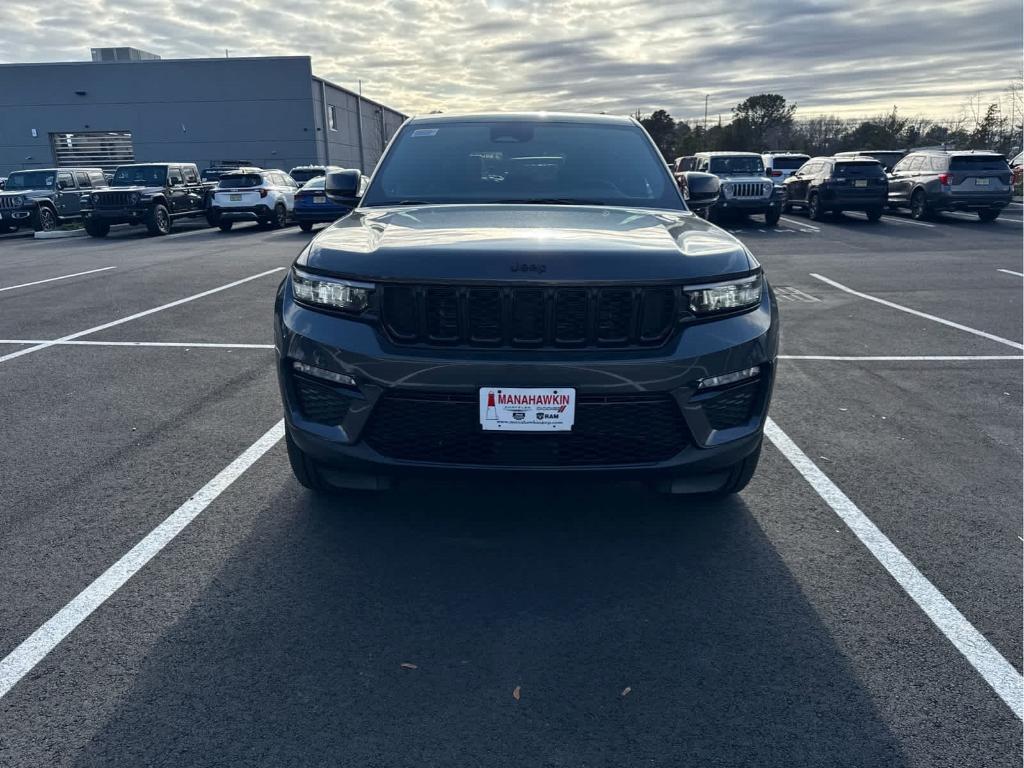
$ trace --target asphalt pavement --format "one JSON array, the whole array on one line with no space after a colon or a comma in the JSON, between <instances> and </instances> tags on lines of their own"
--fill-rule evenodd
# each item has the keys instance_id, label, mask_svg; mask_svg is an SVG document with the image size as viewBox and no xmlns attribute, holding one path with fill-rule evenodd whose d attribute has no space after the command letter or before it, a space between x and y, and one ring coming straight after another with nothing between
<instances>
[{"instance_id":1,"label":"asphalt pavement","mask_svg":"<svg viewBox=\"0 0 1024 768\"><path fill-rule=\"evenodd\" d=\"M1022 631L1022 207L1017 203L992 225L957 215L919 224L898 213L873 224L856 214L813 222L796 213L769 229L757 217L725 223L759 258L780 296L783 338L770 435L758 473L746 491L729 501L670 498L632 485L416 483L379 495L351 492L319 499L293 481L284 451L273 362L272 303L284 270L310 237L293 228L266 233L244 225L227 234L188 224L163 239L122 228L103 240L40 241L0 236L0 595L0 766L736 766L1000 767L1020 765Z\"/></svg>"}]
</instances>

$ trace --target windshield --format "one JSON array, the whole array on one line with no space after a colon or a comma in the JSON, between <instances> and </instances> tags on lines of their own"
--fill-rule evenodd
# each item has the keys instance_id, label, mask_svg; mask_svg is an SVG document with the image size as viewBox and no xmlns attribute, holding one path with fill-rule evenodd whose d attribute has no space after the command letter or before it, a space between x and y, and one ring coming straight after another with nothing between
<instances>
[{"instance_id":1,"label":"windshield","mask_svg":"<svg viewBox=\"0 0 1024 768\"><path fill-rule=\"evenodd\" d=\"M302 190L320 190L324 189L325 181L325 176L320 176L309 181L302 186Z\"/></svg>"},{"instance_id":2,"label":"windshield","mask_svg":"<svg viewBox=\"0 0 1024 768\"><path fill-rule=\"evenodd\" d=\"M365 207L421 203L510 203L523 202L635 206L683 210L681 198L664 162L640 128L626 124L531 121L503 121L441 122L407 126L394 142L362 201Z\"/></svg>"},{"instance_id":3,"label":"windshield","mask_svg":"<svg viewBox=\"0 0 1024 768\"><path fill-rule=\"evenodd\" d=\"M223 189L233 189L252 188L260 186L262 182L262 177L258 174L238 174L236 175L227 175L220 178L218 186Z\"/></svg>"},{"instance_id":4,"label":"windshield","mask_svg":"<svg viewBox=\"0 0 1024 768\"><path fill-rule=\"evenodd\" d=\"M117 168L110 186L116 187L123 186L164 186L166 178L167 166L159 165L152 166L125 166Z\"/></svg>"},{"instance_id":5,"label":"windshield","mask_svg":"<svg viewBox=\"0 0 1024 768\"><path fill-rule=\"evenodd\" d=\"M835 165L834 175L840 178L844 177L869 178L879 178L884 176L884 171L882 167L878 162L861 160L859 161L837 162Z\"/></svg>"},{"instance_id":6,"label":"windshield","mask_svg":"<svg viewBox=\"0 0 1024 768\"><path fill-rule=\"evenodd\" d=\"M731 174L764 175L765 171L762 159L758 157L737 156L739 157L715 157L710 159L709 172L713 174Z\"/></svg>"},{"instance_id":7,"label":"windshield","mask_svg":"<svg viewBox=\"0 0 1024 768\"><path fill-rule=\"evenodd\" d=\"M1007 162L1003 157L990 155L988 156L982 155L980 156L955 156L951 158L950 165L950 170L964 170L977 171L981 170L998 171L1006 171L1009 167Z\"/></svg>"},{"instance_id":8,"label":"windshield","mask_svg":"<svg viewBox=\"0 0 1024 768\"><path fill-rule=\"evenodd\" d=\"M41 171L21 172L10 174L4 187L5 191L9 191L39 189L49 189L53 188L55 180L55 171L51 170L45 170Z\"/></svg>"},{"instance_id":9,"label":"windshield","mask_svg":"<svg viewBox=\"0 0 1024 768\"><path fill-rule=\"evenodd\" d=\"M311 168L309 169L295 169L289 174L297 183L302 184L312 179L323 176L325 172L323 168Z\"/></svg>"},{"instance_id":10,"label":"windshield","mask_svg":"<svg viewBox=\"0 0 1024 768\"><path fill-rule=\"evenodd\" d=\"M780 170L795 170L804 164L810 158L807 156L795 156L793 157L776 157L771 160L772 168Z\"/></svg>"}]
</instances>

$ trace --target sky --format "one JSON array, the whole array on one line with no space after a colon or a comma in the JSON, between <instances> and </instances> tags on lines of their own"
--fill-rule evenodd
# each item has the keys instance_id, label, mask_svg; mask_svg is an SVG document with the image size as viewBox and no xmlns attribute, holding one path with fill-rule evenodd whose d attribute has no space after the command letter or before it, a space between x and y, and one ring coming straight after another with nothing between
<instances>
[{"instance_id":1,"label":"sky","mask_svg":"<svg viewBox=\"0 0 1024 768\"><path fill-rule=\"evenodd\" d=\"M270 0L64 0L36 5L15 24L0 25L0 62L87 61L92 47L133 46L170 58L267 55L310 55L315 74L354 90L361 79L364 94L408 114L488 110L536 110L632 113L664 108L678 119L703 119L705 95L711 120L728 119L730 108L748 96L764 92L780 93L798 106L797 117L825 114L868 118L898 105L902 114L951 119L973 95L991 102L1022 72L1022 6L1020 0L759 0L660 2L651 0Z\"/></svg>"}]
</instances>

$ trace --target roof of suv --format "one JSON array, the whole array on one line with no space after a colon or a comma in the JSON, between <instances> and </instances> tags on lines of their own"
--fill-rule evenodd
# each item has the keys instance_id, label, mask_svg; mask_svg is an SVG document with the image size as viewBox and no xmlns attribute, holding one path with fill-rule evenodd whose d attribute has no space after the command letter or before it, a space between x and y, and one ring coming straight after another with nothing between
<instances>
[{"instance_id":1,"label":"roof of suv","mask_svg":"<svg viewBox=\"0 0 1024 768\"><path fill-rule=\"evenodd\" d=\"M752 152L738 151L707 151L695 153L695 156L706 157L722 157L726 156L731 157L752 157L761 158L761 154Z\"/></svg>"}]
</instances>

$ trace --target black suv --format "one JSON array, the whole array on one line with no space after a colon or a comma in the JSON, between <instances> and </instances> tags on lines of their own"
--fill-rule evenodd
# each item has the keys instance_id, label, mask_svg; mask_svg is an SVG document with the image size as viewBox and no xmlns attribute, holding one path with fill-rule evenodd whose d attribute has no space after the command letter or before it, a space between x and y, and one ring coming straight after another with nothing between
<instances>
[{"instance_id":1,"label":"black suv","mask_svg":"<svg viewBox=\"0 0 1024 768\"><path fill-rule=\"evenodd\" d=\"M12 173L7 180L4 191L0 196L0 234L30 225L37 231L51 231L63 224L79 220L82 215L81 199L83 195L106 185L102 170L98 168L56 168L24 170Z\"/></svg>"},{"instance_id":2,"label":"black suv","mask_svg":"<svg viewBox=\"0 0 1024 768\"><path fill-rule=\"evenodd\" d=\"M150 163L118 166L108 189L96 192L83 199L83 218L87 232L94 237L106 237L112 225L123 223L134 225L144 224L151 234L166 235L171 231L173 221L181 218L205 216L210 192L216 184L201 181L197 167L188 163Z\"/></svg>"},{"instance_id":3,"label":"black suv","mask_svg":"<svg viewBox=\"0 0 1024 768\"><path fill-rule=\"evenodd\" d=\"M839 152L834 155L838 159L865 158L870 158L878 161L886 172L890 172L895 165L907 155L906 150L861 150L859 151L849 151Z\"/></svg>"},{"instance_id":4,"label":"black suv","mask_svg":"<svg viewBox=\"0 0 1024 768\"><path fill-rule=\"evenodd\" d=\"M804 208L811 219L820 220L826 211L839 214L847 210L866 212L869 221L879 221L887 201L888 185L884 170L877 160L865 157L848 158L828 157L817 157L811 159L783 182L785 201L783 209L787 213L794 207Z\"/></svg>"},{"instance_id":5,"label":"black suv","mask_svg":"<svg viewBox=\"0 0 1024 768\"><path fill-rule=\"evenodd\" d=\"M670 492L736 493L746 485L757 465L774 377L778 337L778 309L760 264L740 241L689 212L654 143L636 120L602 115L507 114L417 118L407 121L390 144L355 211L314 238L301 252L278 291L275 315L277 362L291 466L300 483L317 490L339 485L376 489L401 472L461 473L479 471L651 479ZM344 201L359 196L358 170L328 174L325 192Z\"/></svg>"},{"instance_id":6,"label":"black suv","mask_svg":"<svg viewBox=\"0 0 1024 768\"><path fill-rule=\"evenodd\" d=\"M993 221L1012 200L1011 171L1005 156L989 151L962 151L929 150L911 153L895 166L889 178L889 204L894 207L908 207L914 219L925 219L941 211L967 211L976 213L982 222Z\"/></svg>"}]
</instances>

